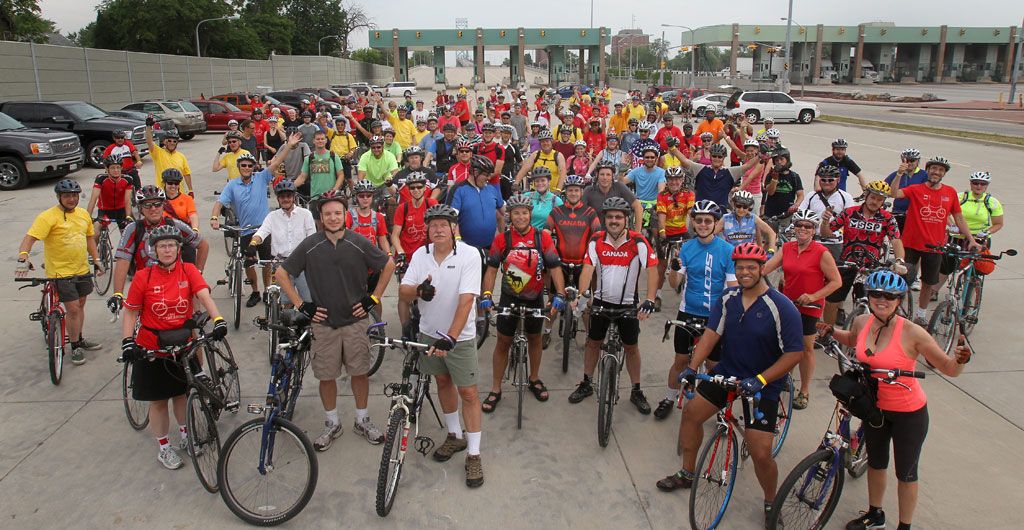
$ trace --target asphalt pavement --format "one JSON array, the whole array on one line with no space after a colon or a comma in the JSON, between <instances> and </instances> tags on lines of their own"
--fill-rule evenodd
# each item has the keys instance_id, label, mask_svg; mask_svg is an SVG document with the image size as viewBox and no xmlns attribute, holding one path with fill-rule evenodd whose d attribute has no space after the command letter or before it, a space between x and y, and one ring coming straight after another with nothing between
<instances>
[{"instance_id":1,"label":"asphalt pavement","mask_svg":"<svg viewBox=\"0 0 1024 530\"><path fill-rule=\"evenodd\" d=\"M565 401L581 374L581 350L574 350L568 374L562 374L554 346L546 352L541 375L551 392L551 400L540 404L527 393L523 430L515 429L515 397L509 386L495 413L484 416L482 450L486 481L481 489L466 489L460 454L444 465L411 453L391 516L383 520L374 515L374 493L381 449L352 434L353 403L347 381L340 382L339 408L346 431L327 452L317 454L321 477L309 506L287 526L295 528L530 528L674 528L687 525L687 492L658 492L654 482L680 467L675 452L679 410L663 421L639 414L628 401L628 388L623 384L608 447L601 449L596 442L596 399L571 406ZM0 246L7 249L8 279L0 284L5 310L0 316L6 355L0 357L0 515L4 528L230 528L243 526L216 496L202 490L190 465L170 472L156 462L157 446L150 433L133 431L126 422L120 397L119 324L111 324L101 297L93 295L88 302L86 335L104 346L82 366L65 365L64 381L57 387L50 385L39 327L26 318L39 301L36 289L17 290L13 280L17 244L38 212L55 204L51 180L0 195L0 218L8 228L0 234ZM987 281L982 319L971 338L978 354L958 379L930 373L922 384L929 397L931 423L921 462L920 493L914 528L1020 528L1012 514L1024 501L1024 461L1015 456L1024 442L1024 415L1016 389L1024 364L1019 347L1024 338L1015 307L1024 286L1024 257L1004 259ZM818 122L810 125L780 124L783 141L794 153L795 166L808 186L815 164L829 154L829 143L838 136L849 140L850 154L872 178L896 169L899 151L913 145L927 157L942 154L954 163L948 182L963 190L968 173L981 168L993 172L992 192L1006 205L1006 229L996 237L997 249L1022 241L1024 182L1016 178L1021 154L1015 149ZM809 409L797 412L778 462L781 477L816 447L836 404L826 387L835 364L819 353ZM678 295L663 293L665 310L641 325L642 385L653 405L665 394L666 372L673 357L670 343L660 342L664 320L674 316ZM268 376L264 337L250 322L263 308L243 309L242 327L228 336L241 368L243 403L261 402ZM193 167L201 219L206 219L225 176L208 172L220 135L207 134L180 145ZM749 462L742 467L722 528L757 528L762 521L761 494ZM381 393L385 384L399 379L400 361L392 354L371 381L370 414L378 426L385 424L388 401ZM294 421L314 438L324 422L313 378L308 374ZM830 526L838 528L867 507L865 479L849 479ZM205 275L210 283L221 277L225 258L220 236L204 225L203 234L214 243ZM440 444L445 432L427 412L422 431ZM219 423L222 441L235 426L251 417L243 411ZM892 475L884 506L895 528L897 509ZM493 338L480 349L481 374L490 374ZM383 301L385 320L396 320L393 285ZM88 169L73 175L87 190L98 170ZM229 302L223 287L216 287L213 295L224 310ZM491 390L487 375L479 376L481 394ZM152 166L147 163L143 181L153 182ZM41 260L38 244L32 259Z\"/></svg>"}]
</instances>

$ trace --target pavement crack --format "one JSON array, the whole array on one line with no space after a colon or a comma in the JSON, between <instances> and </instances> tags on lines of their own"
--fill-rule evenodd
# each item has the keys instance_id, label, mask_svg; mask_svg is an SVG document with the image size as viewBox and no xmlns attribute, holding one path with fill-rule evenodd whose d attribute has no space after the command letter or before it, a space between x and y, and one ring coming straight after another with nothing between
<instances>
[{"instance_id":1,"label":"pavement crack","mask_svg":"<svg viewBox=\"0 0 1024 530\"><path fill-rule=\"evenodd\" d=\"M640 493L636 482L628 463L625 459L621 444L618 441L617 436L614 430L612 430L611 435L615 442L615 446L622 461L627 473L639 504L644 514L649 527L654 530L654 526L647 508Z\"/></svg>"}]
</instances>

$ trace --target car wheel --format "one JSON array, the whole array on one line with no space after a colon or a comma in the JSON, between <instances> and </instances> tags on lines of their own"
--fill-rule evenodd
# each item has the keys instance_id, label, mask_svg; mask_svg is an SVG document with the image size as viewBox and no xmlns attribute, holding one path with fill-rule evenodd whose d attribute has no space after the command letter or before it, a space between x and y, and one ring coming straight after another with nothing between
<instances>
[{"instance_id":1,"label":"car wheel","mask_svg":"<svg viewBox=\"0 0 1024 530\"><path fill-rule=\"evenodd\" d=\"M182 134L181 137L181 139L187 141L192 139L196 136L193 134Z\"/></svg>"},{"instance_id":2,"label":"car wheel","mask_svg":"<svg viewBox=\"0 0 1024 530\"><path fill-rule=\"evenodd\" d=\"M26 186L28 182L28 173L22 161L14 157L0 157L0 190L8 191L22 188Z\"/></svg>"},{"instance_id":3,"label":"car wheel","mask_svg":"<svg viewBox=\"0 0 1024 530\"><path fill-rule=\"evenodd\" d=\"M407 90L404 92L404 96L406 97L410 97L412 95L411 91Z\"/></svg>"},{"instance_id":4,"label":"car wheel","mask_svg":"<svg viewBox=\"0 0 1024 530\"><path fill-rule=\"evenodd\" d=\"M752 124L757 123L760 118L759 112L755 110L748 110L746 114L747 121Z\"/></svg>"},{"instance_id":5,"label":"car wheel","mask_svg":"<svg viewBox=\"0 0 1024 530\"><path fill-rule=\"evenodd\" d=\"M809 109L804 109L806 110L801 111L798 118L799 123L808 124L812 122L815 116L813 111Z\"/></svg>"},{"instance_id":6,"label":"car wheel","mask_svg":"<svg viewBox=\"0 0 1024 530\"><path fill-rule=\"evenodd\" d=\"M88 144L87 150L87 163L93 167L99 168L103 166L102 160L104 151L109 144L107 141L97 140Z\"/></svg>"}]
</instances>

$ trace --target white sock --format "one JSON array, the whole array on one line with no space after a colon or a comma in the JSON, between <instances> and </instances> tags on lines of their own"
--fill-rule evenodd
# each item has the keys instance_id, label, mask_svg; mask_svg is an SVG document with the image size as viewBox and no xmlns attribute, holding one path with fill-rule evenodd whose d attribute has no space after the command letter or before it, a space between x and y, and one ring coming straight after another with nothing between
<instances>
[{"instance_id":1,"label":"white sock","mask_svg":"<svg viewBox=\"0 0 1024 530\"><path fill-rule=\"evenodd\" d=\"M187 437L187 427L184 425L179 425L179 432L182 439L186 439Z\"/></svg>"},{"instance_id":2,"label":"white sock","mask_svg":"<svg viewBox=\"0 0 1024 530\"><path fill-rule=\"evenodd\" d=\"M356 408L356 419L357 423L362 423L368 416L368 409L365 408L361 409Z\"/></svg>"},{"instance_id":3,"label":"white sock","mask_svg":"<svg viewBox=\"0 0 1024 530\"><path fill-rule=\"evenodd\" d=\"M660 286L655 293L655 298L660 297L660 294L662 289Z\"/></svg>"},{"instance_id":4,"label":"white sock","mask_svg":"<svg viewBox=\"0 0 1024 530\"><path fill-rule=\"evenodd\" d=\"M455 435L457 439L462 439L463 435L458 410L452 413L445 413L444 417L448 432Z\"/></svg>"},{"instance_id":5,"label":"white sock","mask_svg":"<svg viewBox=\"0 0 1024 530\"><path fill-rule=\"evenodd\" d=\"M678 400L681 390L677 389L668 388L666 395L666 399L674 402Z\"/></svg>"},{"instance_id":6,"label":"white sock","mask_svg":"<svg viewBox=\"0 0 1024 530\"><path fill-rule=\"evenodd\" d=\"M926 310L919 307L916 307L914 311L914 318L924 318L926 314Z\"/></svg>"},{"instance_id":7,"label":"white sock","mask_svg":"<svg viewBox=\"0 0 1024 530\"><path fill-rule=\"evenodd\" d=\"M164 437L158 437L157 440L159 446L161 451L170 446L169 441L167 436L162 436Z\"/></svg>"},{"instance_id":8,"label":"white sock","mask_svg":"<svg viewBox=\"0 0 1024 530\"><path fill-rule=\"evenodd\" d=\"M325 413L328 421L333 425L339 425L339 419L337 409L331 409L333 410L325 411Z\"/></svg>"},{"instance_id":9,"label":"white sock","mask_svg":"<svg viewBox=\"0 0 1024 530\"><path fill-rule=\"evenodd\" d=\"M467 444L467 451L468 455L475 456L480 454L481 432L466 432Z\"/></svg>"}]
</instances>

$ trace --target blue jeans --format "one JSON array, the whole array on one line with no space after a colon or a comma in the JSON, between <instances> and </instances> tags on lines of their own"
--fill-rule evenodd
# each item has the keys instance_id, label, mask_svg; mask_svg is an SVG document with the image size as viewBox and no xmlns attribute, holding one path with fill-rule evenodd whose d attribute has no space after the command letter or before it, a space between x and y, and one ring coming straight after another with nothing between
<instances>
[{"instance_id":1,"label":"blue jeans","mask_svg":"<svg viewBox=\"0 0 1024 530\"><path fill-rule=\"evenodd\" d=\"M302 273L297 277L290 275L289 276L304 302L312 302L311 296L307 282L304 273Z\"/></svg>"}]
</instances>

